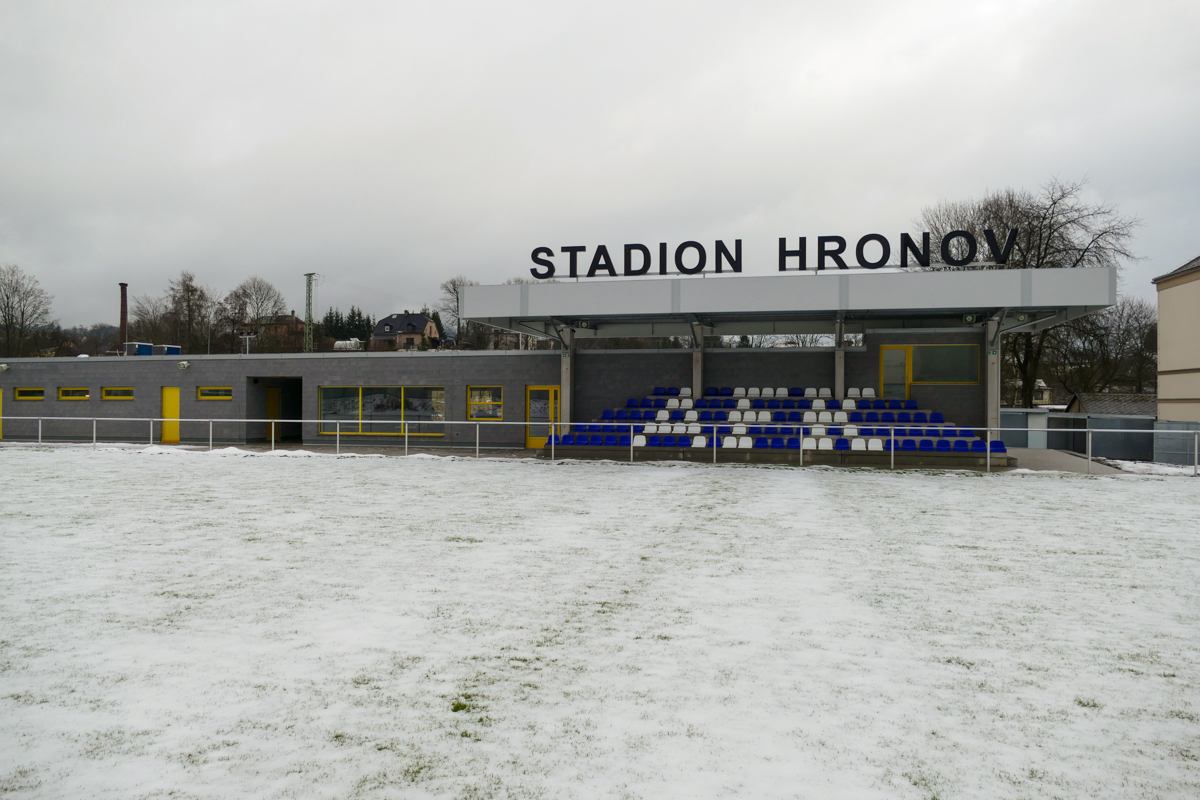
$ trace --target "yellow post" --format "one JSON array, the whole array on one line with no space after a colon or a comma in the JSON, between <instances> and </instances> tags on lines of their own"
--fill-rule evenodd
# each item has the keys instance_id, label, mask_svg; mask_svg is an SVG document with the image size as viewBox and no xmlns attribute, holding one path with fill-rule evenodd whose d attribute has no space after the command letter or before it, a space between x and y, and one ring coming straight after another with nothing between
<instances>
[{"instance_id":1,"label":"yellow post","mask_svg":"<svg viewBox=\"0 0 1200 800\"><path fill-rule=\"evenodd\" d=\"M178 443L180 439L180 426L178 421L180 414L180 406L179 387L162 387L162 403L161 416L163 420L161 427L161 443Z\"/></svg>"}]
</instances>

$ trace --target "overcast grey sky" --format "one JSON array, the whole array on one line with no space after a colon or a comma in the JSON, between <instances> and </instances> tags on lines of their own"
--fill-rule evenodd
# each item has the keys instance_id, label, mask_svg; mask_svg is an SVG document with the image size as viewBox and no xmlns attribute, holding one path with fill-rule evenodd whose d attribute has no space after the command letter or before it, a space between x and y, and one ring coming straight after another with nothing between
<instances>
[{"instance_id":1,"label":"overcast grey sky","mask_svg":"<svg viewBox=\"0 0 1200 800\"><path fill-rule=\"evenodd\" d=\"M304 304L303 272L322 273L317 308L357 304L377 316L435 300L439 282L458 272L485 284L528 273L533 247L743 238L750 253L769 252L778 236L881 233L898 238L926 204L1006 187L1035 189L1051 177L1089 180L1089 194L1143 220L1134 248L1145 260L1126 269L1123 291L1151 297L1150 280L1200 253L1200 2L652 3L289 3L5 3L0 6L0 263L17 263L42 280L64 325L117 320L117 281L128 281L133 294L159 293L183 269L221 291L256 273L275 283L299 312Z\"/></svg>"}]
</instances>

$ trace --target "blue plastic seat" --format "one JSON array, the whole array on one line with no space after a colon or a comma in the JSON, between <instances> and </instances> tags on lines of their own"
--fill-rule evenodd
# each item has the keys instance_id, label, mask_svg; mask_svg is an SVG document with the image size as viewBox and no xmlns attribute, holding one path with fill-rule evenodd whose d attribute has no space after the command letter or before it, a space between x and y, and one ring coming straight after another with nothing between
<instances>
[{"instance_id":1,"label":"blue plastic seat","mask_svg":"<svg viewBox=\"0 0 1200 800\"><path fill-rule=\"evenodd\" d=\"M801 435L804 436L810 436L812 432L811 427L803 427Z\"/></svg>"},{"instance_id":2,"label":"blue plastic seat","mask_svg":"<svg viewBox=\"0 0 1200 800\"><path fill-rule=\"evenodd\" d=\"M864 420L864 416L862 412L858 411L850 411L849 414L849 421L852 423L862 423Z\"/></svg>"},{"instance_id":3,"label":"blue plastic seat","mask_svg":"<svg viewBox=\"0 0 1200 800\"><path fill-rule=\"evenodd\" d=\"M799 423L803 421L803 416L802 412L798 411L792 411L787 413L787 421L794 423Z\"/></svg>"},{"instance_id":4,"label":"blue plastic seat","mask_svg":"<svg viewBox=\"0 0 1200 800\"><path fill-rule=\"evenodd\" d=\"M936 450L939 452L952 452L952 445L950 441L945 439L939 439L936 443Z\"/></svg>"},{"instance_id":5,"label":"blue plastic seat","mask_svg":"<svg viewBox=\"0 0 1200 800\"><path fill-rule=\"evenodd\" d=\"M931 438L939 438L941 435L941 429L937 428L932 428L928 429L925 429L924 436Z\"/></svg>"},{"instance_id":6,"label":"blue plastic seat","mask_svg":"<svg viewBox=\"0 0 1200 800\"><path fill-rule=\"evenodd\" d=\"M662 437L662 447L676 447L676 437L672 435L667 435Z\"/></svg>"},{"instance_id":7,"label":"blue plastic seat","mask_svg":"<svg viewBox=\"0 0 1200 800\"><path fill-rule=\"evenodd\" d=\"M812 408L812 404L810 400L805 398L798 398L796 402L797 409L803 410L807 410Z\"/></svg>"},{"instance_id":8,"label":"blue plastic seat","mask_svg":"<svg viewBox=\"0 0 1200 800\"><path fill-rule=\"evenodd\" d=\"M880 413L879 421L885 423L896 423L895 415L889 411L885 411Z\"/></svg>"},{"instance_id":9,"label":"blue plastic seat","mask_svg":"<svg viewBox=\"0 0 1200 800\"><path fill-rule=\"evenodd\" d=\"M732 435L732 426L717 426L717 435Z\"/></svg>"},{"instance_id":10,"label":"blue plastic seat","mask_svg":"<svg viewBox=\"0 0 1200 800\"><path fill-rule=\"evenodd\" d=\"M783 426L778 429L779 434L785 436L789 436L794 435L795 431L794 427Z\"/></svg>"},{"instance_id":11,"label":"blue plastic seat","mask_svg":"<svg viewBox=\"0 0 1200 800\"><path fill-rule=\"evenodd\" d=\"M876 410L882 410L887 408L887 401L881 398L876 398L872 403L872 408Z\"/></svg>"},{"instance_id":12,"label":"blue plastic seat","mask_svg":"<svg viewBox=\"0 0 1200 800\"><path fill-rule=\"evenodd\" d=\"M733 393L733 387L721 387L719 393L721 397L732 397Z\"/></svg>"},{"instance_id":13,"label":"blue plastic seat","mask_svg":"<svg viewBox=\"0 0 1200 800\"><path fill-rule=\"evenodd\" d=\"M880 420L880 416L879 412L871 411L866 413L865 418L865 422L870 423L878 423Z\"/></svg>"},{"instance_id":14,"label":"blue plastic seat","mask_svg":"<svg viewBox=\"0 0 1200 800\"><path fill-rule=\"evenodd\" d=\"M652 394L656 396L665 396L667 392L665 387L654 387Z\"/></svg>"},{"instance_id":15,"label":"blue plastic seat","mask_svg":"<svg viewBox=\"0 0 1200 800\"><path fill-rule=\"evenodd\" d=\"M632 421L640 421L644 418L642 412L639 410L633 410L628 413L628 419ZM648 413L653 417L652 412L646 412Z\"/></svg>"},{"instance_id":16,"label":"blue plastic seat","mask_svg":"<svg viewBox=\"0 0 1200 800\"><path fill-rule=\"evenodd\" d=\"M685 411L677 409L670 412L670 419L673 421L684 421Z\"/></svg>"},{"instance_id":17,"label":"blue plastic seat","mask_svg":"<svg viewBox=\"0 0 1200 800\"><path fill-rule=\"evenodd\" d=\"M669 387L666 391L667 396L672 397L678 397L680 394L680 389L677 387Z\"/></svg>"},{"instance_id":18,"label":"blue plastic seat","mask_svg":"<svg viewBox=\"0 0 1200 800\"><path fill-rule=\"evenodd\" d=\"M786 449L801 449L801 442L799 438L795 437L787 438L786 445Z\"/></svg>"},{"instance_id":19,"label":"blue plastic seat","mask_svg":"<svg viewBox=\"0 0 1200 800\"><path fill-rule=\"evenodd\" d=\"M834 442L834 450L842 451L846 451L850 450L850 444L848 439L844 438L837 438Z\"/></svg>"},{"instance_id":20,"label":"blue plastic seat","mask_svg":"<svg viewBox=\"0 0 1200 800\"><path fill-rule=\"evenodd\" d=\"M941 435L944 437L953 438L958 436L958 431L954 428L941 428Z\"/></svg>"},{"instance_id":21,"label":"blue plastic seat","mask_svg":"<svg viewBox=\"0 0 1200 800\"><path fill-rule=\"evenodd\" d=\"M841 410L841 401L835 398L826 400L826 405L827 409L834 410Z\"/></svg>"},{"instance_id":22,"label":"blue plastic seat","mask_svg":"<svg viewBox=\"0 0 1200 800\"><path fill-rule=\"evenodd\" d=\"M691 437L686 435L678 436L677 446L682 447L691 447Z\"/></svg>"},{"instance_id":23,"label":"blue plastic seat","mask_svg":"<svg viewBox=\"0 0 1200 800\"><path fill-rule=\"evenodd\" d=\"M930 452L934 451L934 441L927 439L921 439L919 445L919 450L925 452Z\"/></svg>"},{"instance_id":24,"label":"blue plastic seat","mask_svg":"<svg viewBox=\"0 0 1200 800\"><path fill-rule=\"evenodd\" d=\"M694 409L706 409L710 406L708 400L702 397L696 400L694 404Z\"/></svg>"},{"instance_id":25,"label":"blue plastic seat","mask_svg":"<svg viewBox=\"0 0 1200 800\"><path fill-rule=\"evenodd\" d=\"M780 408L787 410L791 410L796 408L796 405L795 401L789 398L786 398L780 401Z\"/></svg>"},{"instance_id":26,"label":"blue plastic seat","mask_svg":"<svg viewBox=\"0 0 1200 800\"><path fill-rule=\"evenodd\" d=\"M760 436L754 440L754 449L765 449L769 448L769 442L767 438Z\"/></svg>"},{"instance_id":27,"label":"blue plastic seat","mask_svg":"<svg viewBox=\"0 0 1200 800\"><path fill-rule=\"evenodd\" d=\"M974 453L987 453L987 444L982 440L976 439L971 442L971 451Z\"/></svg>"},{"instance_id":28,"label":"blue plastic seat","mask_svg":"<svg viewBox=\"0 0 1200 800\"><path fill-rule=\"evenodd\" d=\"M614 419L614 413L612 409L606 409L602 411L601 420L610 420Z\"/></svg>"},{"instance_id":29,"label":"blue plastic seat","mask_svg":"<svg viewBox=\"0 0 1200 800\"><path fill-rule=\"evenodd\" d=\"M751 406L754 409L766 409L766 401L761 398L752 399Z\"/></svg>"},{"instance_id":30,"label":"blue plastic seat","mask_svg":"<svg viewBox=\"0 0 1200 800\"><path fill-rule=\"evenodd\" d=\"M894 411L897 410L901 410L903 407L903 401L896 399L890 399L887 404L887 408Z\"/></svg>"},{"instance_id":31,"label":"blue plastic seat","mask_svg":"<svg viewBox=\"0 0 1200 800\"><path fill-rule=\"evenodd\" d=\"M710 436L714 434L714 426L710 425L701 427L701 433L704 435Z\"/></svg>"},{"instance_id":32,"label":"blue plastic seat","mask_svg":"<svg viewBox=\"0 0 1200 800\"><path fill-rule=\"evenodd\" d=\"M913 439L904 439L901 444L901 451L916 451L917 449L916 441Z\"/></svg>"},{"instance_id":33,"label":"blue plastic seat","mask_svg":"<svg viewBox=\"0 0 1200 800\"><path fill-rule=\"evenodd\" d=\"M766 404L767 409L772 410L781 408L781 402L777 399L769 399Z\"/></svg>"},{"instance_id":34,"label":"blue plastic seat","mask_svg":"<svg viewBox=\"0 0 1200 800\"><path fill-rule=\"evenodd\" d=\"M909 413L901 411L896 414L896 421L899 423L908 423L912 421L912 417Z\"/></svg>"},{"instance_id":35,"label":"blue plastic seat","mask_svg":"<svg viewBox=\"0 0 1200 800\"><path fill-rule=\"evenodd\" d=\"M603 434L594 434L589 437L588 446L603 446L604 438Z\"/></svg>"},{"instance_id":36,"label":"blue plastic seat","mask_svg":"<svg viewBox=\"0 0 1200 800\"><path fill-rule=\"evenodd\" d=\"M713 422L713 412L708 410L704 410L699 413L699 422Z\"/></svg>"},{"instance_id":37,"label":"blue plastic seat","mask_svg":"<svg viewBox=\"0 0 1200 800\"><path fill-rule=\"evenodd\" d=\"M895 449L900 449L897 447L895 447L896 440L889 438L884 440L884 449L889 451Z\"/></svg>"},{"instance_id":38,"label":"blue plastic seat","mask_svg":"<svg viewBox=\"0 0 1200 800\"><path fill-rule=\"evenodd\" d=\"M575 440L575 436L572 434L564 434L558 441L559 444L566 445L574 445Z\"/></svg>"},{"instance_id":39,"label":"blue plastic seat","mask_svg":"<svg viewBox=\"0 0 1200 800\"><path fill-rule=\"evenodd\" d=\"M630 398L627 400L626 407L628 409L635 408L639 408L639 400L636 398Z\"/></svg>"},{"instance_id":40,"label":"blue plastic seat","mask_svg":"<svg viewBox=\"0 0 1200 800\"><path fill-rule=\"evenodd\" d=\"M991 443L991 451L995 453L1006 453L1007 451L1005 443L1001 440L993 440Z\"/></svg>"},{"instance_id":41,"label":"blue plastic seat","mask_svg":"<svg viewBox=\"0 0 1200 800\"><path fill-rule=\"evenodd\" d=\"M659 398L653 399L653 408L658 409L665 409L667 404L665 398Z\"/></svg>"},{"instance_id":42,"label":"blue plastic seat","mask_svg":"<svg viewBox=\"0 0 1200 800\"><path fill-rule=\"evenodd\" d=\"M589 433L601 433L601 426L598 424L590 424L585 427L585 430Z\"/></svg>"},{"instance_id":43,"label":"blue plastic seat","mask_svg":"<svg viewBox=\"0 0 1200 800\"><path fill-rule=\"evenodd\" d=\"M727 412L723 411L713 411L713 417L715 421L725 421L729 418Z\"/></svg>"},{"instance_id":44,"label":"blue plastic seat","mask_svg":"<svg viewBox=\"0 0 1200 800\"><path fill-rule=\"evenodd\" d=\"M720 392L718 387L707 387L705 391L705 397L718 396Z\"/></svg>"},{"instance_id":45,"label":"blue plastic seat","mask_svg":"<svg viewBox=\"0 0 1200 800\"><path fill-rule=\"evenodd\" d=\"M647 440L647 447L657 447L661 446L661 437L658 435L650 435Z\"/></svg>"},{"instance_id":46,"label":"blue plastic seat","mask_svg":"<svg viewBox=\"0 0 1200 800\"><path fill-rule=\"evenodd\" d=\"M804 393L804 387L791 387L789 390L789 397L803 397Z\"/></svg>"},{"instance_id":47,"label":"blue plastic seat","mask_svg":"<svg viewBox=\"0 0 1200 800\"><path fill-rule=\"evenodd\" d=\"M965 453L970 451L970 444L964 439L959 439L953 442L953 451L959 453Z\"/></svg>"},{"instance_id":48,"label":"blue plastic seat","mask_svg":"<svg viewBox=\"0 0 1200 800\"><path fill-rule=\"evenodd\" d=\"M927 416L925 412L915 412L912 417L913 421L917 423L924 423L928 422Z\"/></svg>"},{"instance_id":49,"label":"blue plastic seat","mask_svg":"<svg viewBox=\"0 0 1200 800\"><path fill-rule=\"evenodd\" d=\"M645 409L649 409L653 408L654 404L653 400L649 398L642 398L639 402L639 407Z\"/></svg>"},{"instance_id":50,"label":"blue plastic seat","mask_svg":"<svg viewBox=\"0 0 1200 800\"><path fill-rule=\"evenodd\" d=\"M775 436L779 434L779 430L777 426L768 426L763 428L763 433L768 436Z\"/></svg>"},{"instance_id":51,"label":"blue plastic seat","mask_svg":"<svg viewBox=\"0 0 1200 800\"><path fill-rule=\"evenodd\" d=\"M785 449L785 440L780 437L775 437L770 440L770 449Z\"/></svg>"},{"instance_id":52,"label":"blue plastic seat","mask_svg":"<svg viewBox=\"0 0 1200 800\"><path fill-rule=\"evenodd\" d=\"M731 398L727 398L722 401L722 408L727 410L736 409L737 405L735 399Z\"/></svg>"},{"instance_id":53,"label":"blue plastic seat","mask_svg":"<svg viewBox=\"0 0 1200 800\"><path fill-rule=\"evenodd\" d=\"M761 435L763 432L761 426L749 426L747 430L748 435L753 436Z\"/></svg>"},{"instance_id":54,"label":"blue plastic seat","mask_svg":"<svg viewBox=\"0 0 1200 800\"><path fill-rule=\"evenodd\" d=\"M612 447L617 445L617 436L612 434L603 436L603 446Z\"/></svg>"},{"instance_id":55,"label":"blue plastic seat","mask_svg":"<svg viewBox=\"0 0 1200 800\"><path fill-rule=\"evenodd\" d=\"M635 434L642 433L646 427L642 425L633 425L633 433Z\"/></svg>"},{"instance_id":56,"label":"blue plastic seat","mask_svg":"<svg viewBox=\"0 0 1200 800\"><path fill-rule=\"evenodd\" d=\"M629 434L623 434L618 437L618 446L627 447L631 445L631 438Z\"/></svg>"},{"instance_id":57,"label":"blue plastic seat","mask_svg":"<svg viewBox=\"0 0 1200 800\"><path fill-rule=\"evenodd\" d=\"M788 413L781 411L777 411L772 414L772 421L777 422L786 422L788 418Z\"/></svg>"},{"instance_id":58,"label":"blue plastic seat","mask_svg":"<svg viewBox=\"0 0 1200 800\"><path fill-rule=\"evenodd\" d=\"M859 429L859 436L871 436L875 435L874 428L864 427Z\"/></svg>"},{"instance_id":59,"label":"blue plastic seat","mask_svg":"<svg viewBox=\"0 0 1200 800\"><path fill-rule=\"evenodd\" d=\"M618 409L615 414L615 420L620 421L628 420L629 416L628 412L624 409Z\"/></svg>"},{"instance_id":60,"label":"blue plastic seat","mask_svg":"<svg viewBox=\"0 0 1200 800\"><path fill-rule=\"evenodd\" d=\"M942 412L931 412L929 416L929 422L936 424L943 424L945 420Z\"/></svg>"},{"instance_id":61,"label":"blue plastic seat","mask_svg":"<svg viewBox=\"0 0 1200 800\"><path fill-rule=\"evenodd\" d=\"M918 402L913 399L909 399L904 402L904 408L907 410L915 410L919 408Z\"/></svg>"},{"instance_id":62,"label":"blue plastic seat","mask_svg":"<svg viewBox=\"0 0 1200 800\"><path fill-rule=\"evenodd\" d=\"M611 424L605 424L600 427L600 433L615 433L615 426Z\"/></svg>"}]
</instances>

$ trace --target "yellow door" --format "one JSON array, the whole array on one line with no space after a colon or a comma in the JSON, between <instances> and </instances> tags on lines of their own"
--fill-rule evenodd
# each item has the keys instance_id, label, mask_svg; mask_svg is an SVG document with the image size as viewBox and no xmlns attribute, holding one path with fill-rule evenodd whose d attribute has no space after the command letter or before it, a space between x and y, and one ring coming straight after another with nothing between
<instances>
[{"instance_id":1,"label":"yellow door","mask_svg":"<svg viewBox=\"0 0 1200 800\"><path fill-rule=\"evenodd\" d=\"M894 399L907 400L909 396L911 380L911 366L908 346L881 346L880 352L881 360L881 374L880 379L881 397L885 399Z\"/></svg>"},{"instance_id":2,"label":"yellow door","mask_svg":"<svg viewBox=\"0 0 1200 800\"><path fill-rule=\"evenodd\" d=\"M161 416L163 420L161 424L161 443L178 443L180 438L180 428L178 420L180 413L180 399L178 387L162 387L162 405Z\"/></svg>"},{"instance_id":3,"label":"yellow door","mask_svg":"<svg viewBox=\"0 0 1200 800\"><path fill-rule=\"evenodd\" d=\"M540 424L528 424L526 428L526 448L540 448L546 445L550 431L549 423L557 422L559 413L559 386L528 386L526 409L527 423L542 423Z\"/></svg>"},{"instance_id":4,"label":"yellow door","mask_svg":"<svg viewBox=\"0 0 1200 800\"><path fill-rule=\"evenodd\" d=\"M276 387L267 389L267 420L276 420L280 419L280 389Z\"/></svg>"}]
</instances>

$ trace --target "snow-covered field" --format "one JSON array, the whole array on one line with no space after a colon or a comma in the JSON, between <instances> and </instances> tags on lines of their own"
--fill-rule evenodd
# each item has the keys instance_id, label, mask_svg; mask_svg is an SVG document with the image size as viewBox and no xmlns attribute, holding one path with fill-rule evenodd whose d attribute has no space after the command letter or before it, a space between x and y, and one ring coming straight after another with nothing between
<instances>
[{"instance_id":1,"label":"snow-covered field","mask_svg":"<svg viewBox=\"0 0 1200 800\"><path fill-rule=\"evenodd\" d=\"M943 473L380 457L278 456L153 450L2 448L0 463L0 796L16 798L664 798L1197 797L1200 785L1200 481L1166 477Z\"/></svg>"}]
</instances>

